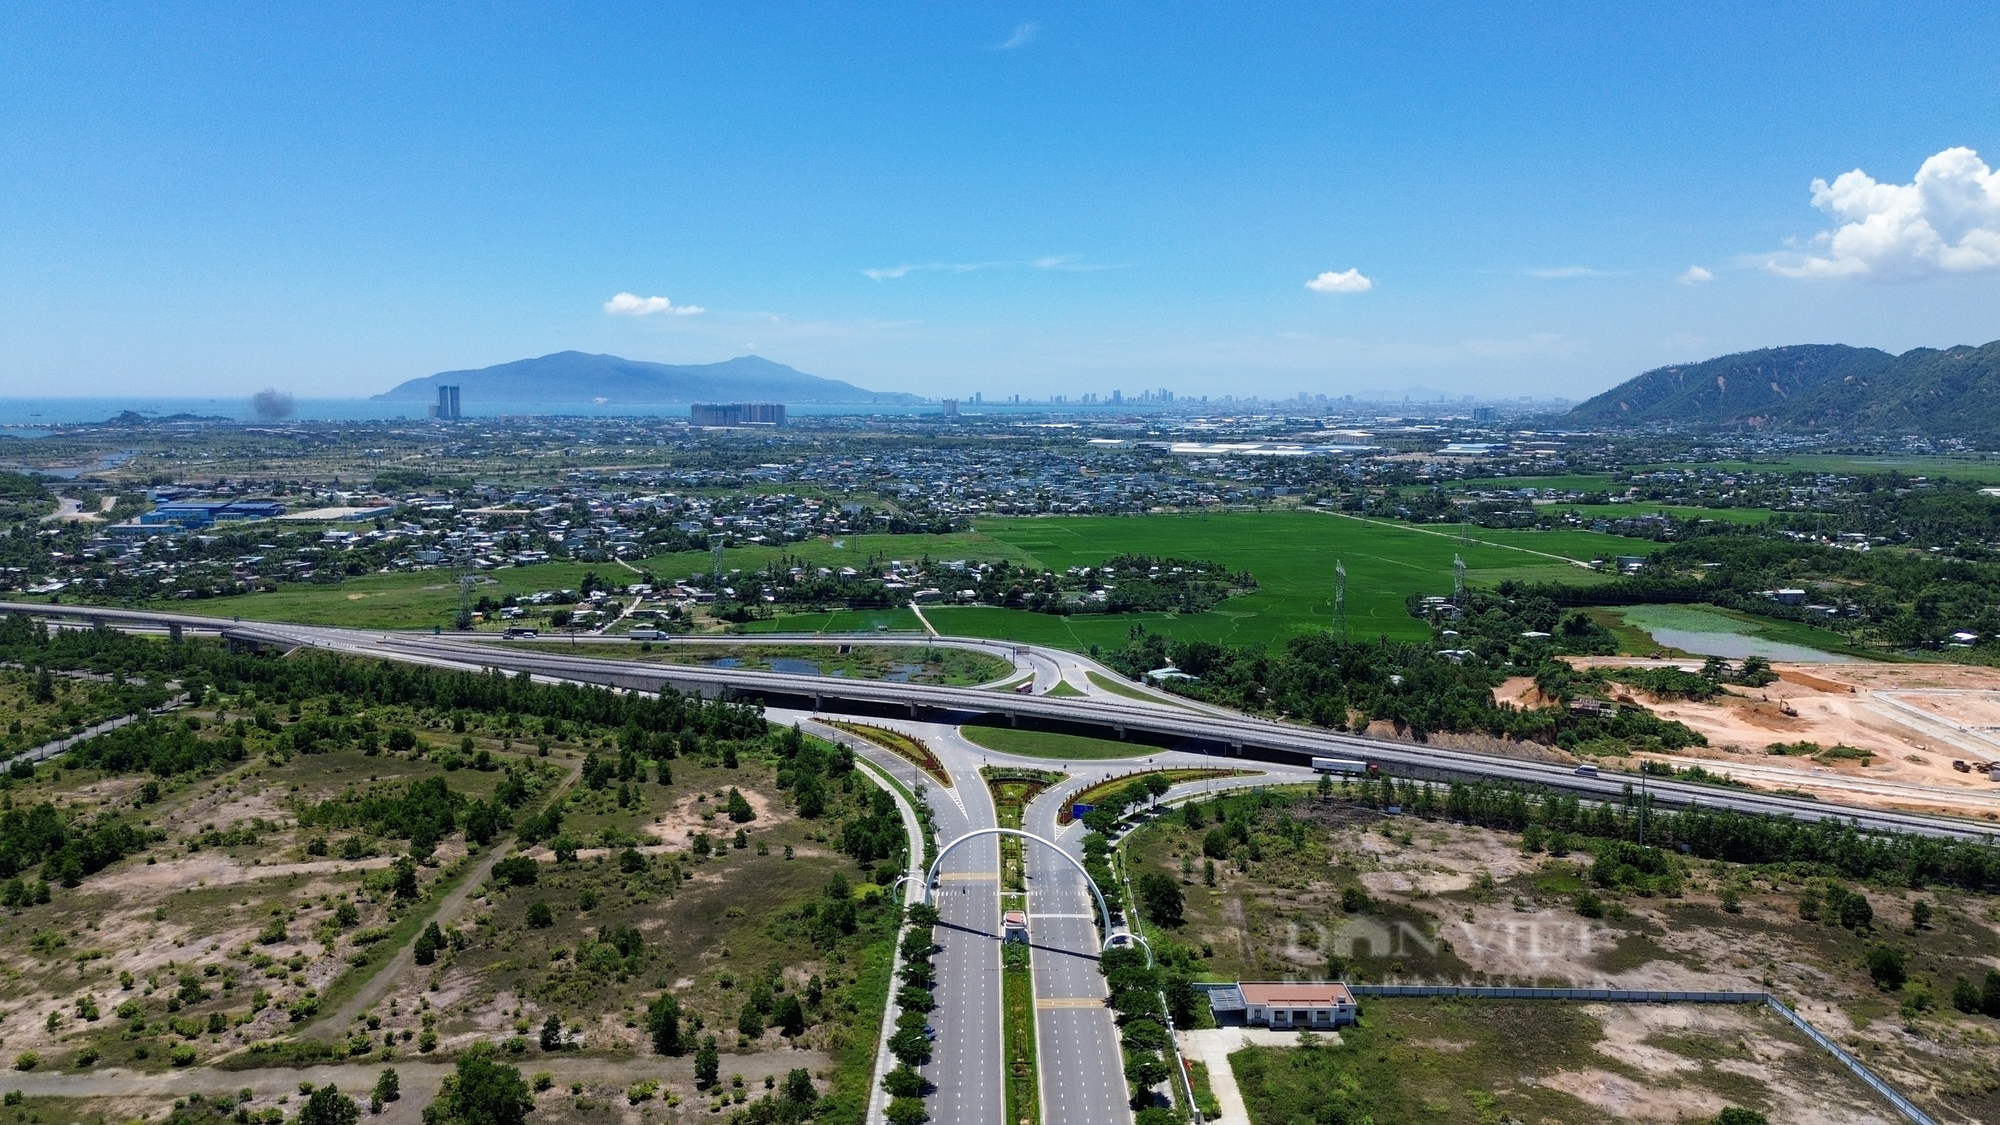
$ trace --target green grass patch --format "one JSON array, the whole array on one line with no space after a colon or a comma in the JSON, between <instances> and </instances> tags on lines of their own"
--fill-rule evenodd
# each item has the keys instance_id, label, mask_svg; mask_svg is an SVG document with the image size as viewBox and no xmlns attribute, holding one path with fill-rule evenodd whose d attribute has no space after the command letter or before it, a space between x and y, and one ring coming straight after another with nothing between
<instances>
[{"instance_id":1,"label":"green grass patch","mask_svg":"<svg viewBox=\"0 0 2000 1125\"><path fill-rule=\"evenodd\" d=\"M951 686L973 686L988 683L1012 673L1012 663L986 653L945 646L919 644L854 644L843 653L835 642L802 643L684 644L661 642L597 642L557 646L564 655L611 658L625 661L822 675L857 680L882 680ZM521 642L493 642L517 650Z\"/></svg>"},{"instance_id":2,"label":"green grass patch","mask_svg":"<svg viewBox=\"0 0 2000 1125\"><path fill-rule=\"evenodd\" d=\"M1154 696L1118 679L1093 670L1087 670L1086 674L1091 683L1103 690L1128 698L1147 700L1156 700Z\"/></svg>"},{"instance_id":3,"label":"green grass patch","mask_svg":"<svg viewBox=\"0 0 2000 1125\"><path fill-rule=\"evenodd\" d=\"M1505 1001L1397 1001L1373 999L1364 1006L1364 1025L1343 1030L1341 1044L1285 1049L1252 1046L1229 1057L1253 1125L1287 1125L1292 1121L1358 1121L1368 1114L1378 1121L1602 1121L1604 1116L1566 1092L1520 1081L1524 1075L1549 1075L1565 1069L1601 1069L1609 1061L1591 1049L1604 1037L1604 1026L1577 1006Z\"/></svg>"},{"instance_id":4,"label":"green grass patch","mask_svg":"<svg viewBox=\"0 0 2000 1125\"><path fill-rule=\"evenodd\" d=\"M750 621L736 628L745 633L780 633L803 632L834 634L868 633L925 633L923 627L915 613L906 607L893 607L881 609L841 609L804 614L783 614L767 619Z\"/></svg>"},{"instance_id":5,"label":"green grass patch","mask_svg":"<svg viewBox=\"0 0 2000 1125\"><path fill-rule=\"evenodd\" d=\"M1446 491L1487 491L1531 488L1581 492L1602 491L1614 486L1609 474L1572 474L1564 475L1474 478L1451 482L1443 486Z\"/></svg>"},{"instance_id":6,"label":"green grass patch","mask_svg":"<svg viewBox=\"0 0 2000 1125\"><path fill-rule=\"evenodd\" d=\"M1585 560L1634 550L1632 539L1584 531L1473 530L1468 541L1446 529L1351 519L1315 511L1284 510L1130 517L1032 517L983 519L974 531L943 535L873 535L727 550L725 570L751 572L785 554L808 565L862 565L872 557L1009 562L1055 569L1094 564L1124 552L1210 559L1253 573L1260 588L1199 614L1054 615L993 608L935 606L926 613L941 632L1044 644L1078 651L1121 647L1134 624L1175 637L1269 646L1322 627L1331 619L1331 559L1343 560L1349 572L1347 615L1355 635L1421 640L1428 631L1402 609L1407 593L1449 593L1454 555L1464 557L1472 582L1489 585L1505 577L1588 579L1565 559ZM269 593L171 604L178 610L214 615L367 628L420 629L450 625L458 606L458 590L446 571L359 576L323 585L288 585ZM922 624L907 607L782 615L741 626L744 632L921 632ZM613 564L550 563L494 570L481 576L475 594L499 598L552 589L577 589L590 570L615 581L630 575ZM708 552L689 552L636 562L663 581L711 572Z\"/></svg>"},{"instance_id":7,"label":"green grass patch","mask_svg":"<svg viewBox=\"0 0 2000 1125\"><path fill-rule=\"evenodd\" d=\"M1592 1048L1603 1038L1603 1025L1576 1005L1499 1001L1371 999L1365 1003L1363 1026L1342 1030L1340 1043L1293 1049L1250 1047L1229 1056L1253 1125L1288 1125L1293 1121L1357 1122L1370 1115L1377 1122L1433 1121L1496 1122L1503 1120L1585 1122L1609 1121L1609 1116L1566 1093L1530 1079L1567 1070L1624 1069Z\"/></svg>"},{"instance_id":8,"label":"green grass patch","mask_svg":"<svg viewBox=\"0 0 2000 1125\"><path fill-rule=\"evenodd\" d=\"M1003 949L1003 1033L1007 1122L1037 1125L1040 1121L1039 1087L1037 1069L1037 1038L1032 977L1028 945L1013 942Z\"/></svg>"},{"instance_id":9,"label":"green grass patch","mask_svg":"<svg viewBox=\"0 0 2000 1125\"><path fill-rule=\"evenodd\" d=\"M1219 1101L1214 1092L1209 1068L1205 1062L1197 1061L1188 1061L1186 1065L1196 1107L1200 1109L1205 1120L1213 1120L1222 1114Z\"/></svg>"},{"instance_id":10,"label":"green grass patch","mask_svg":"<svg viewBox=\"0 0 2000 1125\"><path fill-rule=\"evenodd\" d=\"M1058 823L1067 823L1071 820L1070 809L1077 804L1094 805L1136 782L1142 782L1151 777L1163 777L1169 784L1176 785L1195 780L1249 775L1260 771L1233 769L1215 769L1186 768L1174 769L1146 770L1107 779L1072 795L1058 815Z\"/></svg>"},{"instance_id":11,"label":"green grass patch","mask_svg":"<svg viewBox=\"0 0 2000 1125\"><path fill-rule=\"evenodd\" d=\"M1848 474L1876 474L1896 472L1911 476L1946 477L1956 480L2000 483L2000 461L1986 457L1968 458L1937 456L1862 456L1831 454L1807 454L1766 460L1714 462L1703 467L1724 471L1744 471L1788 473L1799 472ZM1684 471L1689 467L1683 463L1631 467L1634 473L1658 470Z\"/></svg>"},{"instance_id":12,"label":"green grass patch","mask_svg":"<svg viewBox=\"0 0 2000 1125\"><path fill-rule=\"evenodd\" d=\"M450 628L459 607L459 590L449 571L437 570L412 573L370 574L326 584L283 584L275 591L225 598L159 602L160 607L191 614L360 628L425 629L435 626ZM481 575L473 594L496 600L547 590L580 588L584 575L593 571L615 582L634 577L614 564L550 563L526 567L504 568Z\"/></svg>"},{"instance_id":13,"label":"green grass patch","mask_svg":"<svg viewBox=\"0 0 2000 1125\"><path fill-rule=\"evenodd\" d=\"M876 1053L890 988L896 929L891 921L878 924L879 933L854 955L855 980L847 989L846 999L854 1004L858 1013L835 1053L835 1065L828 1097L835 1104L814 1118L825 1125L857 1125L864 1120L871 1095Z\"/></svg>"},{"instance_id":14,"label":"green grass patch","mask_svg":"<svg viewBox=\"0 0 2000 1125\"><path fill-rule=\"evenodd\" d=\"M1121 648L1135 624L1171 637L1269 646L1326 626L1332 615L1332 560L1341 559L1348 571L1346 613L1355 636L1419 640L1429 631L1404 611L1408 593L1450 593L1454 555L1464 557L1472 582L1489 585L1504 576L1586 581L1591 575L1566 562L1634 551L1633 539L1585 531L1474 530L1467 543L1450 529L1351 519L1320 512L1287 510L1131 517L998 518L979 522L978 531L1021 552L1031 564L1056 569L1095 564L1122 552L1205 558L1252 572L1259 588L1200 614L1054 615L985 607L936 607L925 612L942 632L1014 640L1082 651Z\"/></svg>"},{"instance_id":15,"label":"green grass patch","mask_svg":"<svg viewBox=\"0 0 2000 1125\"><path fill-rule=\"evenodd\" d=\"M1066 775L1059 772L988 766L980 770L994 802L997 826L1017 830L1022 827L1023 809L1044 789L1064 779ZM1023 859L1023 841L1014 837L1001 837L1000 842L1002 889L1008 892L1025 891L1025 869Z\"/></svg>"},{"instance_id":16,"label":"green grass patch","mask_svg":"<svg viewBox=\"0 0 2000 1125\"><path fill-rule=\"evenodd\" d=\"M1076 760L1112 759L1142 756L1156 751L1162 747L1138 741L1124 742L1090 736L1023 726L1017 728L969 722L960 728L961 735L975 744L1000 753L1042 758Z\"/></svg>"},{"instance_id":17,"label":"green grass patch","mask_svg":"<svg viewBox=\"0 0 2000 1125\"><path fill-rule=\"evenodd\" d=\"M1774 513L1771 509L1745 507L1713 508L1685 505L1638 503L1600 504L1559 504L1548 506L1551 512L1576 511L1588 518L1613 520L1665 514L1677 521L1711 520L1733 524L1752 525L1766 522Z\"/></svg>"}]
</instances>

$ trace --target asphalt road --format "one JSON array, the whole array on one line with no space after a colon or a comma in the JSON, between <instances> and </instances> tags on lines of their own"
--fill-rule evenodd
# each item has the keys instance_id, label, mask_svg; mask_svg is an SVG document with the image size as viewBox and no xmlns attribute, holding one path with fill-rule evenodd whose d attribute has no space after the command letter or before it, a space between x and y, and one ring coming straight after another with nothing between
<instances>
[{"instance_id":1,"label":"asphalt road","mask_svg":"<svg viewBox=\"0 0 2000 1125\"><path fill-rule=\"evenodd\" d=\"M1103 1004L1107 993L1096 959L1102 943L1093 900L1075 867L1030 841L1025 847L1041 1117L1045 1124L1129 1125L1131 1119L1113 1015ZM947 975L941 956L939 1001L968 1004L968 1019L984 1018L984 999L969 995L984 970L994 973L985 991L997 1006L1000 996L998 932L998 846L995 837L969 841L946 856L944 871L966 870L959 855L970 852L978 856L979 870L994 875L974 882L945 876L939 882L941 910L960 902L980 912L992 943L981 959L964 965L949 992L942 986ZM979 771L983 762L1011 762L1045 768L1055 763L997 754L966 741L951 724L891 723L925 740L954 779L967 830L997 823L989 795ZM1081 773L1093 775L1134 766L1130 761L1116 764L1088 763ZM999 1031L999 1010L993 1010L994 1030ZM1004 1047L994 1060L1005 1067ZM948 843L956 834L941 832Z\"/></svg>"},{"instance_id":2,"label":"asphalt road","mask_svg":"<svg viewBox=\"0 0 2000 1125\"><path fill-rule=\"evenodd\" d=\"M1033 695L568 657L536 646L507 647L439 637L259 623L229 628L246 637L442 667L523 669L541 677L648 690L669 684L895 706L951 712L994 712L1084 722L1242 748L1279 762L1151 751L1156 765L1242 765L1290 778L1310 776L1301 759L1314 753L1364 758L1400 773L1496 778L1565 789L1601 799L1621 797L1627 778L1578 776L1565 767L1372 740L1097 692L1081 697ZM1030 844L1027 850L1044 1121L1130 1125L1121 1057L1095 960L1101 937L1083 881L1068 865ZM985 838L952 851L939 884L938 1010L931 1019L939 1034L926 1075L936 1086L930 1113L942 1125L992 1125L1003 1116L998 861L997 843ZM978 764L1006 760L1066 770L1071 778L1032 805L1024 825L1074 851L1079 830L1055 831L1054 817L1064 795L1103 776L1140 767L1142 761L1064 762L1018 759L979 749L958 736L955 721L889 723L927 739L957 783L930 799L944 841L996 822ZM1864 809L1778 795L1663 782L1651 786L1657 801L1792 815L1850 817L1862 826L1955 837L1989 838L1993 828L1947 818ZM1087 672L1071 653L1035 661L1037 688ZM151 613L89 611L121 623L214 621ZM0 605L45 613L50 607Z\"/></svg>"},{"instance_id":3,"label":"asphalt road","mask_svg":"<svg viewBox=\"0 0 2000 1125\"><path fill-rule=\"evenodd\" d=\"M669 684L691 690L736 690L836 702L907 708L913 719L920 710L998 713L1208 742L1220 752L1303 765L1311 755L1362 757L1397 774L1437 779L1480 778L1508 781L1572 792L1589 799L1619 799L1632 779L1621 775L1579 776L1569 767L1358 737L1244 716L1195 711L1158 701L1109 695L1053 696L686 666L669 666L567 656L536 646L510 646L445 637L265 623L233 623L225 627L231 635L446 667L524 670L539 675L650 691ZM1788 795L1656 780L1650 786L1654 802L1661 807L1700 806L1819 819L1836 815L1863 828L1959 838L1992 839L2000 827L1952 818L1852 806ZM196 623L213 628L215 619L163 613L0 602L0 610L77 615L119 623ZM1080 665L1075 655L1036 649L1065 669Z\"/></svg>"},{"instance_id":4,"label":"asphalt road","mask_svg":"<svg viewBox=\"0 0 2000 1125\"><path fill-rule=\"evenodd\" d=\"M1132 1120L1114 1016L1105 1003L1108 992L1097 962L1102 940L1095 916L1095 903L1079 873L1041 846L1029 844L1024 852L1029 892L1029 921L1043 1120L1054 1125L1071 1122L1099 1125L1126 1125Z\"/></svg>"},{"instance_id":5,"label":"asphalt road","mask_svg":"<svg viewBox=\"0 0 2000 1125\"><path fill-rule=\"evenodd\" d=\"M949 853L940 870L934 899L943 920L935 932L941 951L934 957L938 979L931 1022L938 1032L932 1060L922 1071L937 1088L928 1100L932 1118L939 1125L999 1125L1005 1116L1003 1065L998 841L991 837L971 841ZM981 778L950 769L955 783L951 796L933 791L930 800L941 841L946 843L974 829L994 826L994 811Z\"/></svg>"}]
</instances>

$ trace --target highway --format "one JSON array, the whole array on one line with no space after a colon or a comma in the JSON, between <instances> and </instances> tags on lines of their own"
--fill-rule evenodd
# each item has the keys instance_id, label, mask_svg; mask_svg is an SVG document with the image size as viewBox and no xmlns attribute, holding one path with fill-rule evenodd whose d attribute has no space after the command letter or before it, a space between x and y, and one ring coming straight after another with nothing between
<instances>
[{"instance_id":1,"label":"highway","mask_svg":"<svg viewBox=\"0 0 2000 1125\"><path fill-rule=\"evenodd\" d=\"M1025 853L1042 1120L1050 1125L1129 1125L1132 1119L1114 1017L1104 1003L1107 991L1096 961L1104 940L1093 899L1075 868L1036 844L1027 844ZM962 845L945 859L936 900L946 918L939 964L938 1055L926 1072L939 1087L932 1099L933 1118L960 1124L999 1121L1004 1103L1004 1050L999 1037L998 856L995 840L982 838ZM951 789L930 791L942 842L997 821L979 767L988 764L1060 769L1069 776L1039 797L1024 814L1022 826L1080 859L1081 825L1056 826L1056 816L1070 794L1109 777L1149 768L1200 767L1203 755L1136 748L1145 758L1056 762L993 752L964 740L955 723L890 718L870 720L924 741L955 780ZM1259 765L1266 772L1175 787L1168 801L1196 791L1311 779L1309 768ZM794 712L774 711L775 721L789 722ZM915 776L906 764L898 776Z\"/></svg>"},{"instance_id":2,"label":"highway","mask_svg":"<svg viewBox=\"0 0 2000 1125\"><path fill-rule=\"evenodd\" d=\"M652 692L665 686L709 694L735 692L809 704L815 711L841 707L920 713L990 714L1096 728L1120 737L1136 733L1174 742L1205 741L1217 754L1304 766L1312 756L1361 757L1396 775L1440 781L1492 779L1567 791L1588 799L1619 800L1637 779L1616 775L1582 776L1565 766L1362 737L1210 710L1197 711L1159 701L1106 694L1078 696L1043 695L573 656L549 651L550 646L515 645L450 636L396 633L270 623L231 622L222 626L225 638L288 647L304 646L447 667L525 671L541 676ZM2000 826L1947 817L1862 807L1778 793L1655 780L1648 785L1653 802L1660 807L1698 806L1817 819L1835 815L1865 829L1984 840L1994 840ZM215 618L155 612L0 602L0 611L77 617L123 625L170 624L214 629Z\"/></svg>"},{"instance_id":3,"label":"highway","mask_svg":"<svg viewBox=\"0 0 2000 1125\"><path fill-rule=\"evenodd\" d=\"M923 1072L937 1088L929 1100L932 1119L942 1125L995 1125L1004 1119L1005 1097L1003 1072L999 853L996 839L983 837L954 850L941 871L935 901L943 921L936 932L942 951L936 955L939 1007L931 1016L938 1033L933 1058ZM953 772L957 800L935 798L931 801L941 842L949 842L974 828L993 826L995 813L982 780L975 774L968 779Z\"/></svg>"},{"instance_id":4,"label":"highway","mask_svg":"<svg viewBox=\"0 0 2000 1125\"><path fill-rule=\"evenodd\" d=\"M932 1059L921 1071L935 1088L927 1099L931 1120L942 1125L1003 1125L1005 1115L1004 1054L1002 1035L1000 866L997 840L983 837L955 848L943 862L934 899L942 919L936 931L937 1008L929 1019L937 1032ZM766 715L778 724L800 722L817 735L837 739L857 749L914 790L924 784L941 846L975 829L995 826L995 811L975 761L949 751L953 729L898 722L884 724L926 741L939 751L955 784L942 790L904 760L851 734L816 723L812 713L770 708Z\"/></svg>"},{"instance_id":5,"label":"highway","mask_svg":"<svg viewBox=\"0 0 2000 1125\"><path fill-rule=\"evenodd\" d=\"M1070 793L1107 776L1147 766L1238 766L1265 771L1259 776L1177 786L1169 801L1202 790L1307 779L1312 755L1367 759L1395 774L1440 780L1487 778L1539 785L1600 799L1622 799L1628 779L1578 775L1567 767L1363 738L1094 689L1083 696L1032 694L618 660L459 637L245 622L155 612L1 603L0 610L104 622L125 628L217 629L233 643L302 647L472 671L495 669L629 690L750 694L768 699L775 722L827 710L862 711L928 742L956 784L929 794L941 842L997 822L979 767L989 760L1065 770L1069 778L1030 804L1022 825L1078 855L1079 826L1056 827L1056 814ZM1096 959L1102 936L1081 876L1036 845L1026 850L1043 1121L1050 1124L1130 1125L1121 1054ZM930 1115L942 1125L1005 1125L1001 1029L998 846L987 838L952 851L939 883L938 982L934 1058L924 1071L933 1084ZM1140 742L1129 760L1080 762L1014 758L972 745L957 730L967 717L983 713L1090 727L1111 735L1145 734L1197 748L1168 751ZM1865 828L1991 840L1994 827L1949 818L1862 808L1777 794L1657 781L1650 786L1655 802L1818 818L1833 814ZM1037 691L1087 675L1090 663L1070 654L1004 645L1018 671L1034 670ZM914 770L889 755L868 756L912 782ZM731 644L753 643L764 638L731 637Z\"/></svg>"}]
</instances>

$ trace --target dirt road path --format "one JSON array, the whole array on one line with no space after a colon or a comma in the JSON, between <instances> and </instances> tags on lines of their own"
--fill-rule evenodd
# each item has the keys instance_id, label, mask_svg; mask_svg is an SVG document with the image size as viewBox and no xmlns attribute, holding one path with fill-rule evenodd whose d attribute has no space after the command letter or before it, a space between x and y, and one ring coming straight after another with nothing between
<instances>
[{"instance_id":1,"label":"dirt road path","mask_svg":"<svg viewBox=\"0 0 2000 1125\"><path fill-rule=\"evenodd\" d=\"M383 1062L228 1071L205 1067L150 1073L111 1068L79 1074L17 1073L4 1080L5 1087L31 1097L167 1099L198 1093L213 1097L232 1095L247 1087L259 1102L287 1094L297 1100L299 1083L332 1084L365 1105L369 1092L385 1067L397 1070L402 1099L387 1106L382 1116L364 1118L376 1125L418 1125L423 1107L433 1100L444 1077L453 1072L455 1064L416 1057ZM544 1069L554 1075L554 1087L540 1098L568 1097L571 1083L580 1083L589 1091L621 1091L649 1077L688 1099L693 1093L693 1056L601 1057L569 1053L545 1054L531 1049L527 1055L502 1057L528 1075ZM817 1074L832 1064L820 1051L778 1050L721 1056L723 1082L740 1073L752 1098L763 1095L766 1075L780 1084L791 1069L804 1068Z\"/></svg>"},{"instance_id":2,"label":"dirt road path","mask_svg":"<svg viewBox=\"0 0 2000 1125\"><path fill-rule=\"evenodd\" d=\"M329 1039L341 1036L356 1018L379 1002L414 965L414 936L341 1007L315 1023L307 1033L315 1038ZM439 901L430 918L442 927L457 918L469 900L487 880L493 867L509 851L503 844L495 844L473 870L466 874L455 888ZM562 801L581 773L582 759L571 764L549 800L553 803Z\"/></svg>"}]
</instances>

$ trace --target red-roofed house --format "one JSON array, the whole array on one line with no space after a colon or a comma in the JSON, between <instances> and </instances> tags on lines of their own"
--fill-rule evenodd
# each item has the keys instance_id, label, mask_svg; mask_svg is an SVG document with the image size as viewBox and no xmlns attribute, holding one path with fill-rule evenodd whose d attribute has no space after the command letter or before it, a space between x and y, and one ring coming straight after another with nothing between
<instances>
[{"instance_id":1,"label":"red-roofed house","mask_svg":"<svg viewBox=\"0 0 2000 1125\"><path fill-rule=\"evenodd\" d=\"M1353 995L1343 982L1243 982L1237 986L1242 996L1245 1023L1255 1026L1267 1026L1277 1029L1329 1028L1356 1022L1356 1005Z\"/></svg>"}]
</instances>

